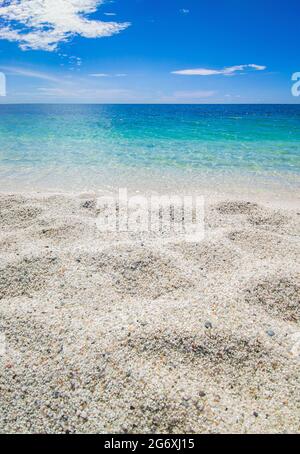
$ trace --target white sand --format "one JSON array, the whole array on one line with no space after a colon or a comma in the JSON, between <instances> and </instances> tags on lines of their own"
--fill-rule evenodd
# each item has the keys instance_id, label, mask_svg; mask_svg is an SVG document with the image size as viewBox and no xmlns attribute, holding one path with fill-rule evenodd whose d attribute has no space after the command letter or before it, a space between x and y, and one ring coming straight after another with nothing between
<instances>
[{"instance_id":1,"label":"white sand","mask_svg":"<svg viewBox=\"0 0 300 454\"><path fill-rule=\"evenodd\" d=\"M300 348L300 292L299 239L300 211L290 202L288 210L238 201L209 201L206 210L206 237L202 243L166 242L158 234L121 235L100 233L96 226L93 198L85 196L31 194L15 195L1 194L0 199L0 331L2 342L0 346L0 432L5 433L88 433L247 433L300 432L300 388L299 384Z\"/></svg>"}]
</instances>

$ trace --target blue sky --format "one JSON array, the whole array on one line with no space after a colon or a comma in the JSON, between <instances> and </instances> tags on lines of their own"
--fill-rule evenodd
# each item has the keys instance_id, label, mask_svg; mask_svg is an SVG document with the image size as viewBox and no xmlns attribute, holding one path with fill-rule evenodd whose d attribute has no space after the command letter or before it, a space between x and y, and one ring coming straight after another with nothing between
<instances>
[{"instance_id":1,"label":"blue sky","mask_svg":"<svg viewBox=\"0 0 300 454\"><path fill-rule=\"evenodd\" d=\"M7 77L7 97L0 97L0 102L87 102L128 103L300 103L300 97L292 97L292 73L300 72L299 35L300 1L291 0L114 0L0 0L0 69Z\"/></svg>"}]
</instances>

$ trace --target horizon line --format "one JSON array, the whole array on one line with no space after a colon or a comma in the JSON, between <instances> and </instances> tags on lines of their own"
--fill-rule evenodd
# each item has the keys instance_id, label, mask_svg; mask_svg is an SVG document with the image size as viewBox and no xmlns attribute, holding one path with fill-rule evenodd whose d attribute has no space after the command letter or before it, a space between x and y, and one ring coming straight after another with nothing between
<instances>
[{"instance_id":1,"label":"horizon line","mask_svg":"<svg viewBox=\"0 0 300 454\"><path fill-rule=\"evenodd\" d=\"M0 101L0 106L17 105L176 105L193 105L197 106L217 105L275 105L289 105L300 106L300 102L252 102L230 103L217 102L213 103L193 103L189 102L175 103L148 102L9 102L5 103Z\"/></svg>"}]
</instances>

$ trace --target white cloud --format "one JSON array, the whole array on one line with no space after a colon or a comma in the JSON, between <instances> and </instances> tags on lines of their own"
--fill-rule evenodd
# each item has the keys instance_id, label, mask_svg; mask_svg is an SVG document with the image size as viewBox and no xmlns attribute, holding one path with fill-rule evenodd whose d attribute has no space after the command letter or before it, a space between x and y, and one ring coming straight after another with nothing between
<instances>
[{"instance_id":1,"label":"white cloud","mask_svg":"<svg viewBox=\"0 0 300 454\"><path fill-rule=\"evenodd\" d=\"M190 12L190 10L188 9L180 9L180 13L185 14L189 14Z\"/></svg>"},{"instance_id":2,"label":"white cloud","mask_svg":"<svg viewBox=\"0 0 300 454\"><path fill-rule=\"evenodd\" d=\"M32 49L51 51L55 50L60 42L66 41L77 35L87 38L95 38L108 37L118 33L125 29L130 25L129 23L107 22L89 19L86 15L96 12L98 7L103 4L105 0L0 0L0 19L4 20L4 24L0 31L0 39L4 39L18 42L21 49L25 50Z\"/></svg>"},{"instance_id":3,"label":"white cloud","mask_svg":"<svg viewBox=\"0 0 300 454\"><path fill-rule=\"evenodd\" d=\"M202 68L192 69L181 70L177 71L173 71L172 74L191 76L206 76L217 75L232 76L236 74L237 72L241 72L247 69L253 69L259 71L265 70L266 66L257 65L253 64L249 64L245 65L241 65L229 67L218 70Z\"/></svg>"},{"instance_id":4,"label":"white cloud","mask_svg":"<svg viewBox=\"0 0 300 454\"><path fill-rule=\"evenodd\" d=\"M214 91L178 91L174 93L174 97L178 99L199 99L208 98L213 96L217 93Z\"/></svg>"}]
</instances>

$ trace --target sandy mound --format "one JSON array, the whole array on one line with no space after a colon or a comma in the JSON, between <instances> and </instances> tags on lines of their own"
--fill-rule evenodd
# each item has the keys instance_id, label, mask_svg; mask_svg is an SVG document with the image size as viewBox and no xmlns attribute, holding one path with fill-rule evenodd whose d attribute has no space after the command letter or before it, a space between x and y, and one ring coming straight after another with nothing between
<instances>
[{"instance_id":1,"label":"sandy mound","mask_svg":"<svg viewBox=\"0 0 300 454\"><path fill-rule=\"evenodd\" d=\"M171 359L173 354L181 356L184 362L195 367L206 367L209 373L213 375L217 372L228 373L232 368L235 374L243 373L243 368L251 368L254 374L256 367L266 367L269 362L271 352L258 340L252 340L224 333L210 333L200 336L196 336L184 335L180 336L176 333L148 336L130 340L130 345L140 351L153 355L164 354Z\"/></svg>"},{"instance_id":2,"label":"sandy mound","mask_svg":"<svg viewBox=\"0 0 300 454\"><path fill-rule=\"evenodd\" d=\"M255 226L275 227L279 227L282 226L288 222L288 220L286 216L281 213L277 211L265 210L262 209L252 213L251 214L248 218L249 223Z\"/></svg>"},{"instance_id":3,"label":"sandy mound","mask_svg":"<svg viewBox=\"0 0 300 454\"><path fill-rule=\"evenodd\" d=\"M149 249L137 246L136 248L128 247L109 248L101 253L84 256L80 258L80 263L89 268L94 273L105 273L106 279L106 285L111 285L120 295L127 296L137 296L149 298L155 298L176 290L185 288L193 283L188 281L171 258Z\"/></svg>"},{"instance_id":4,"label":"sandy mound","mask_svg":"<svg viewBox=\"0 0 300 454\"><path fill-rule=\"evenodd\" d=\"M48 240L51 242L59 243L63 241L70 242L75 241L79 238L83 238L96 232L96 227L92 228L83 223L71 219L67 219L51 220L47 219L47 222L44 222L42 227L36 228L33 234L36 238L47 241Z\"/></svg>"},{"instance_id":5,"label":"sandy mound","mask_svg":"<svg viewBox=\"0 0 300 454\"><path fill-rule=\"evenodd\" d=\"M241 255L222 239L217 241L204 241L200 243L182 243L169 247L174 251L181 254L185 260L192 261L202 271L206 273L228 271L238 266Z\"/></svg>"},{"instance_id":6,"label":"sandy mound","mask_svg":"<svg viewBox=\"0 0 300 454\"><path fill-rule=\"evenodd\" d=\"M244 216L247 222L254 226L262 228L271 229L275 229L281 227L283 227L291 221L286 214L281 212L278 210L270 209L262 206L256 203L241 201L226 201L216 205L215 210L219 213L226 217L233 216Z\"/></svg>"},{"instance_id":7,"label":"sandy mound","mask_svg":"<svg viewBox=\"0 0 300 454\"><path fill-rule=\"evenodd\" d=\"M94 195L33 194L29 196L0 195L0 431L18 433L256 433L299 432L299 357L297 350L299 330L299 217L296 206L287 211L266 207L255 201L212 201L208 208L205 240L199 243L188 243L179 238L166 242L167 233L102 233L95 227L96 206Z\"/></svg>"},{"instance_id":8,"label":"sandy mound","mask_svg":"<svg viewBox=\"0 0 300 454\"><path fill-rule=\"evenodd\" d=\"M224 215L249 215L257 212L259 208L258 204L249 202L241 201L226 201L218 204L215 209L219 212Z\"/></svg>"},{"instance_id":9,"label":"sandy mound","mask_svg":"<svg viewBox=\"0 0 300 454\"><path fill-rule=\"evenodd\" d=\"M32 224L42 212L42 208L38 207L27 206L23 201L18 199L16 200L13 199L11 200L4 199L4 203L2 203L0 198L0 228L23 228L28 226Z\"/></svg>"},{"instance_id":10,"label":"sandy mound","mask_svg":"<svg viewBox=\"0 0 300 454\"><path fill-rule=\"evenodd\" d=\"M265 259L275 257L287 257L298 256L299 258L300 250L299 243L294 241L281 235L275 234L271 232L264 232L259 230L249 229L244 229L246 230L233 231L228 234L228 237L235 247L239 247L244 252L255 255L261 259Z\"/></svg>"},{"instance_id":11,"label":"sandy mound","mask_svg":"<svg viewBox=\"0 0 300 454\"><path fill-rule=\"evenodd\" d=\"M261 279L251 288L247 290L245 299L248 304L256 304L260 305L271 314L271 315L287 321L300 322L300 274L296 275L280 276L275 275L271 277Z\"/></svg>"},{"instance_id":12,"label":"sandy mound","mask_svg":"<svg viewBox=\"0 0 300 454\"><path fill-rule=\"evenodd\" d=\"M27 257L17 262L0 268L0 299L21 296L32 296L33 293L42 289L50 278L57 266L58 259L55 257Z\"/></svg>"}]
</instances>

